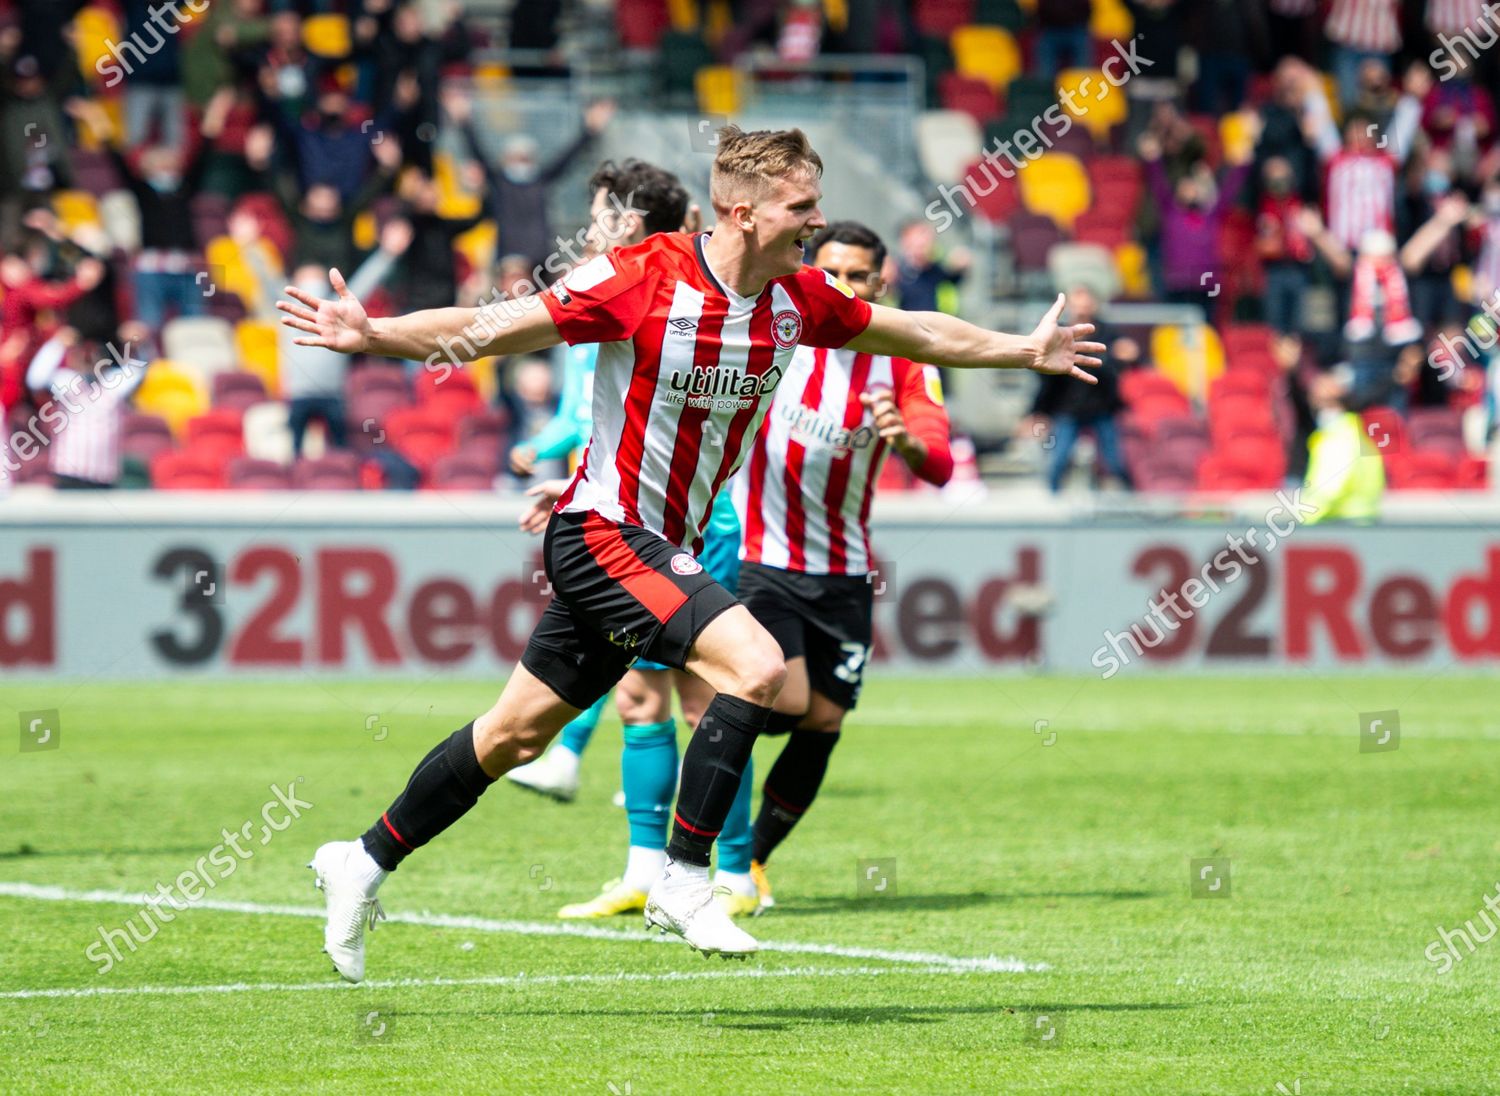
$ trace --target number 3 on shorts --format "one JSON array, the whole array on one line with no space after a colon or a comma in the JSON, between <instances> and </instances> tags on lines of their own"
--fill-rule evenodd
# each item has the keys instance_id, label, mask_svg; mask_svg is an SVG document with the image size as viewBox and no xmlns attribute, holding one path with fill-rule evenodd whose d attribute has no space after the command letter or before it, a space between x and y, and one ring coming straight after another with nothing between
<instances>
[{"instance_id":1,"label":"number 3 on shorts","mask_svg":"<svg viewBox=\"0 0 1500 1096\"><path fill-rule=\"evenodd\" d=\"M871 648L861 644L850 642L839 643L840 650L846 654L844 661L833 670L835 675L839 680L856 686L860 683L863 665L867 659Z\"/></svg>"}]
</instances>

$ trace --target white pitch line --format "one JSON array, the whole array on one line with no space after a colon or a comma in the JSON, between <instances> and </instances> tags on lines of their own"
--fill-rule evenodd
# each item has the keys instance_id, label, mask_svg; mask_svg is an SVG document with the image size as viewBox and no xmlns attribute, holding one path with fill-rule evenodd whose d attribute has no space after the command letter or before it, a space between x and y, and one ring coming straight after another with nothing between
<instances>
[{"instance_id":1,"label":"white pitch line","mask_svg":"<svg viewBox=\"0 0 1500 1096\"><path fill-rule=\"evenodd\" d=\"M1028 963L1016 957L964 957L925 952L761 940L760 951L869 960L895 964L942 968L955 973L1028 973L1049 970L1045 963ZM644 941L682 943L676 936L661 937L637 931L610 929L596 926L512 921L427 913L391 913L387 922L492 933L537 936L564 936L632 943ZM144 906L147 895L105 890L80 891L22 882L0 882L0 896L31 900ZM288 916L322 920L325 915L321 907L280 905L204 898L192 903L191 907L260 916Z\"/></svg>"},{"instance_id":2,"label":"white pitch line","mask_svg":"<svg viewBox=\"0 0 1500 1096\"><path fill-rule=\"evenodd\" d=\"M502 986L523 987L574 984L607 984L800 977L880 976L906 972L887 967L789 967L769 969L753 968L723 971L640 973L623 971L611 974L536 975L489 976L458 978L368 980L357 986L337 980L303 983L231 983L218 985L54 988L0 992L0 1000L19 999L93 998L111 996L157 996L267 992L339 991L360 993L375 990L439 987ZM948 976L961 972L942 966L919 969L913 972Z\"/></svg>"}]
</instances>

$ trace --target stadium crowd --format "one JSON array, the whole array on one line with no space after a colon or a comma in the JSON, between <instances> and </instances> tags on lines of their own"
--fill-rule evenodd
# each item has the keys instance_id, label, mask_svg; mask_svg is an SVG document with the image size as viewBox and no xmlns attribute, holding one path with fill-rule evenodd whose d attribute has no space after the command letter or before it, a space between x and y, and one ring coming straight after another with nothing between
<instances>
[{"instance_id":1,"label":"stadium crowd","mask_svg":"<svg viewBox=\"0 0 1500 1096\"><path fill-rule=\"evenodd\" d=\"M1500 370L1489 368L1500 282L1500 149L1496 145L1499 24L1480 0L954 0L694 3L618 0L611 35L627 56L658 58L664 91L751 50L796 63L824 53L910 53L926 60L929 106L962 165L945 180L927 171L956 218L971 212L1003 229L1021 289L1072 291L1074 307L1109 317L1111 301L1163 302L1200 308L1208 323L1114 324L1103 385L1085 396L1041 386L1021 436L1048 438L1048 482L1062 487L1077 437L1095 435L1101 471L1141 490L1258 489L1301 478L1318 423L1359 413L1393 487L1483 487ZM528 358L439 373L297 347L274 319L275 286L328 293L327 268L341 269L375 312L398 312L536 291L556 274L549 192L571 166L587 163L615 108L605 99L582 107L576 137L545 161L531 137L486 134L467 92L481 46L560 50L569 25L563 4L518 5L504 42L458 9L382 0L299 7L265 0L89 5L0 0L0 397L6 409L7 479L81 486L122 482L170 487L493 487L504 454L544 422L556 400L546 364ZM903 230L887 281L902 307L953 309L974 260L930 214ZM1146 61L1139 74L1055 113L1059 92L1102 86L1123 41ZM983 152L1029 128L1047 149L1005 177ZM437 136L461 134L460 156Z\"/></svg>"}]
</instances>

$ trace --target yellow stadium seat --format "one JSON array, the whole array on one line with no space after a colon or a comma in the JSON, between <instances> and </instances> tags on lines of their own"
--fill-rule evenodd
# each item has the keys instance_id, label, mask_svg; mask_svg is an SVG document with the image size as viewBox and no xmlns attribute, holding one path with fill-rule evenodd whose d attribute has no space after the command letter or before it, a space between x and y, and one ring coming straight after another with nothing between
<instances>
[{"instance_id":1,"label":"yellow stadium seat","mask_svg":"<svg viewBox=\"0 0 1500 1096\"><path fill-rule=\"evenodd\" d=\"M1209 323L1188 325L1160 325L1153 329L1151 339L1151 357L1158 370L1167 377L1190 399L1206 400L1210 386L1225 370L1225 354L1217 332Z\"/></svg>"},{"instance_id":2,"label":"yellow stadium seat","mask_svg":"<svg viewBox=\"0 0 1500 1096\"><path fill-rule=\"evenodd\" d=\"M1062 153L1045 153L1017 173L1023 206L1030 212L1051 217L1060 227L1071 229L1075 218L1090 207L1091 191L1086 172L1076 157Z\"/></svg>"},{"instance_id":3,"label":"yellow stadium seat","mask_svg":"<svg viewBox=\"0 0 1500 1096\"><path fill-rule=\"evenodd\" d=\"M706 66L698 70L695 76L695 87L699 109L708 114L733 115L738 112L740 104L738 79L735 70L727 66Z\"/></svg>"},{"instance_id":4,"label":"yellow stadium seat","mask_svg":"<svg viewBox=\"0 0 1500 1096\"><path fill-rule=\"evenodd\" d=\"M1342 126L1343 115L1342 104L1336 78L1330 73L1319 73L1324 92L1333 117L1336 123Z\"/></svg>"},{"instance_id":5,"label":"yellow stadium seat","mask_svg":"<svg viewBox=\"0 0 1500 1096\"><path fill-rule=\"evenodd\" d=\"M306 17L302 22L303 44L309 52L324 58L340 58L349 55L352 46L349 22L346 16L339 14L323 14Z\"/></svg>"},{"instance_id":6,"label":"yellow stadium seat","mask_svg":"<svg viewBox=\"0 0 1500 1096\"><path fill-rule=\"evenodd\" d=\"M1037 0L1018 0L1018 5L1026 15L1036 15Z\"/></svg>"},{"instance_id":7,"label":"yellow stadium seat","mask_svg":"<svg viewBox=\"0 0 1500 1096\"><path fill-rule=\"evenodd\" d=\"M192 418L209 409L206 387L198 375L182 364L163 359L152 363L135 397L135 405L142 412L157 415L165 419L180 441L184 436L185 423Z\"/></svg>"},{"instance_id":8,"label":"yellow stadium seat","mask_svg":"<svg viewBox=\"0 0 1500 1096\"><path fill-rule=\"evenodd\" d=\"M491 220L486 220L454 239L455 246L465 257L476 270L486 269L495 258L498 241L498 232L496 224Z\"/></svg>"},{"instance_id":9,"label":"yellow stadium seat","mask_svg":"<svg viewBox=\"0 0 1500 1096\"><path fill-rule=\"evenodd\" d=\"M1124 297L1135 299L1143 299L1150 296L1152 289L1146 252L1143 246L1134 242L1128 242L1115 247L1115 260Z\"/></svg>"},{"instance_id":10,"label":"yellow stadium seat","mask_svg":"<svg viewBox=\"0 0 1500 1096\"><path fill-rule=\"evenodd\" d=\"M732 7L728 0L709 0L704 19L703 38L715 50L734 26L734 16ZM839 31L844 27L836 25L830 13L829 18L830 26ZM839 0L830 0L831 3Z\"/></svg>"},{"instance_id":11,"label":"yellow stadium seat","mask_svg":"<svg viewBox=\"0 0 1500 1096\"><path fill-rule=\"evenodd\" d=\"M439 152L433 155L433 176L439 192L436 210L439 215L446 218L463 219L476 215L481 210L482 200L479 194L470 192L464 187L458 167L450 153Z\"/></svg>"},{"instance_id":12,"label":"yellow stadium seat","mask_svg":"<svg viewBox=\"0 0 1500 1096\"><path fill-rule=\"evenodd\" d=\"M1133 36L1134 32L1133 18L1122 0L1093 0L1093 8L1089 26L1091 36L1097 39L1125 42Z\"/></svg>"},{"instance_id":13,"label":"yellow stadium seat","mask_svg":"<svg viewBox=\"0 0 1500 1096\"><path fill-rule=\"evenodd\" d=\"M80 73L90 85L103 85L108 79L115 88L125 77L124 67L114 60L109 48L108 42L118 42L122 37L118 22L113 14L106 8L91 6L80 10L74 19L75 45ZM103 75L97 67L101 60L105 61Z\"/></svg>"},{"instance_id":14,"label":"yellow stadium seat","mask_svg":"<svg viewBox=\"0 0 1500 1096\"><path fill-rule=\"evenodd\" d=\"M352 224L352 238L356 247L362 251L367 251L372 249L376 246L377 220L373 211L365 210L357 215Z\"/></svg>"},{"instance_id":15,"label":"yellow stadium seat","mask_svg":"<svg viewBox=\"0 0 1500 1096\"><path fill-rule=\"evenodd\" d=\"M1113 86L1099 69L1067 69L1059 73L1056 84L1063 109L1071 115L1099 142L1107 140L1112 129L1127 120L1129 107L1124 88Z\"/></svg>"},{"instance_id":16,"label":"yellow stadium seat","mask_svg":"<svg viewBox=\"0 0 1500 1096\"><path fill-rule=\"evenodd\" d=\"M82 225L101 223L95 196L86 191L76 190L56 191L52 197L53 208L64 230L69 232Z\"/></svg>"},{"instance_id":17,"label":"yellow stadium seat","mask_svg":"<svg viewBox=\"0 0 1500 1096\"><path fill-rule=\"evenodd\" d=\"M475 383L475 387L486 407L491 407L497 402L499 386L498 368L502 359L491 357L472 362L467 371Z\"/></svg>"},{"instance_id":18,"label":"yellow stadium seat","mask_svg":"<svg viewBox=\"0 0 1500 1096\"><path fill-rule=\"evenodd\" d=\"M242 256L239 245L227 236L219 236L210 240L205 250L206 263L216 276L215 283L219 288L236 294L248 306L253 307L261 303L261 288L259 282ZM265 248L274 271L279 262L273 247L266 243Z\"/></svg>"},{"instance_id":19,"label":"yellow stadium seat","mask_svg":"<svg viewBox=\"0 0 1500 1096\"><path fill-rule=\"evenodd\" d=\"M698 29L700 25L700 15L698 5L695 0L667 0L667 8L672 29L679 32L691 32Z\"/></svg>"},{"instance_id":20,"label":"yellow stadium seat","mask_svg":"<svg viewBox=\"0 0 1500 1096\"><path fill-rule=\"evenodd\" d=\"M235 332L236 350L240 368L261 378L269 394L273 397L280 395L279 374L279 327L277 323L252 320L243 320L237 324Z\"/></svg>"},{"instance_id":21,"label":"yellow stadium seat","mask_svg":"<svg viewBox=\"0 0 1500 1096\"><path fill-rule=\"evenodd\" d=\"M1458 264L1452 271L1450 281L1455 299L1462 301L1474 301L1475 282L1472 268L1466 264Z\"/></svg>"},{"instance_id":22,"label":"yellow stadium seat","mask_svg":"<svg viewBox=\"0 0 1500 1096\"><path fill-rule=\"evenodd\" d=\"M950 46L954 57L955 69L960 75L982 79L997 91L1005 89L1023 70L1021 52L1013 35L1003 28L979 25L970 25L957 28L951 35Z\"/></svg>"},{"instance_id":23,"label":"yellow stadium seat","mask_svg":"<svg viewBox=\"0 0 1500 1096\"><path fill-rule=\"evenodd\" d=\"M1256 141L1255 133L1250 124L1255 115L1249 111L1224 115L1220 121L1220 145L1226 158L1231 162L1248 162L1253 152Z\"/></svg>"}]
</instances>

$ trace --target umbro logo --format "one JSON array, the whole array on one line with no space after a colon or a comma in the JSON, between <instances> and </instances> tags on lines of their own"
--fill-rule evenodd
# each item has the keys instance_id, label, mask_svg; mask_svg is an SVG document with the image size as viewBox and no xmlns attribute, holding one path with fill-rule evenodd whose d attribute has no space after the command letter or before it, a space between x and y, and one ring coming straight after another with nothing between
<instances>
[{"instance_id":1,"label":"umbro logo","mask_svg":"<svg viewBox=\"0 0 1500 1096\"><path fill-rule=\"evenodd\" d=\"M667 326L675 331L676 333L685 335L696 331L698 325L696 320L684 317L679 317L669 321Z\"/></svg>"}]
</instances>

